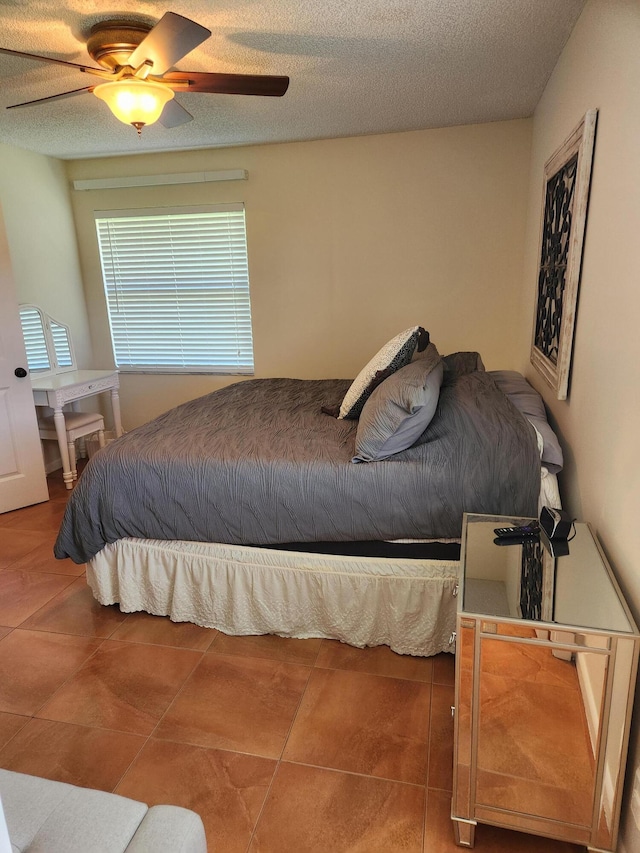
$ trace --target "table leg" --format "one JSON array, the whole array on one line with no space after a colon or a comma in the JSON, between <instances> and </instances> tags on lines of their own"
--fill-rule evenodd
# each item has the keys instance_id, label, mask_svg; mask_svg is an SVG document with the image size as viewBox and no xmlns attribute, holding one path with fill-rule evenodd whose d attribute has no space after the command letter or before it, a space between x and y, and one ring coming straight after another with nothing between
<instances>
[{"instance_id":1,"label":"table leg","mask_svg":"<svg viewBox=\"0 0 640 853\"><path fill-rule=\"evenodd\" d=\"M69 441L67 447L68 445L69 460L72 476L73 481L77 480L77 469L76 460L75 445L74 441Z\"/></svg>"},{"instance_id":2,"label":"table leg","mask_svg":"<svg viewBox=\"0 0 640 853\"><path fill-rule=\"evenodd\" d=\"M71 468L67 441L66 426L64 414L60 408L54 411L54 421L59 448L63 467L63 477L66 488L71 490L73 483L73 474Z\"/></svg>"},{"instance_id":3,"label":"table leg","mask_svg":"<svg viewBox=\"0 0 640 853\"><path fill-rule=\"evenodd\" d=\"M453 823L455 841L458 846L470 848L474 848L475 838L475 833L476 823L473 821L462 820L452 817Z\"/></svg>"},{"instance_id":4,"label":"table leg","mask_svg":"<svg viewBox=\"0 0 640 853\"><path fill-rule=\"evenodd\" d=\"M120 437L123 433L121 418L119 395L118 389L114 388L111 391L111 401L116 437Z\"/></svg>"}]
</instances>

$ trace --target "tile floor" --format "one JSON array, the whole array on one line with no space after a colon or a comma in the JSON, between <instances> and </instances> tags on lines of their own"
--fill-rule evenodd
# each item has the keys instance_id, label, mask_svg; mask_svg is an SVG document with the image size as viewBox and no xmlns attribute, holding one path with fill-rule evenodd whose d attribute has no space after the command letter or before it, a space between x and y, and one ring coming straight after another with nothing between
<instances>
[{"instance_id":1,"label":"tile floor","mask_svg":"<svg viewBox=\"0 0 640 853\"><path fill-rule=\"evenodd\" d=\"M397 656L385 647L359 650L328 640L290 640L273 637L228 637L215 631L144 614L128 614L95 603L84 579L84 567L53 559L52 547L67 497L60 475L53 475L49 502L0 516L0 767L127 795L151 803L173 803L195 809L204 820L210 849L227 853L456 853L449 814L452 778L453 657L447 654L425 659ZM476 850L487 853L580 853L582 848L480 825L476 834Z\"/></svg>"}]
</instances>

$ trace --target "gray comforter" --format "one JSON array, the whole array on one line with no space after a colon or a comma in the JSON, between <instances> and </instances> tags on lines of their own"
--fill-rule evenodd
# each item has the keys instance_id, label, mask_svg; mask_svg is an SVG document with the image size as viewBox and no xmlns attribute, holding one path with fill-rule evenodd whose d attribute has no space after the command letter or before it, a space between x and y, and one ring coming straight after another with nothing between
<instances>
[{"instance_id":1,"label":"gray comforter","mask_svg":"<svg viewBox=\"0 0 640 853\"><path fill-rule=\"evenodd\" d=\"M383 462L352 464L357 421L341 421L320 412L321 406L339 404L350 380L263 379L241 382L179 406L118 439L91 459L71 495L55 547L55 556L85 563L107 544L124 537L188 540L260 545L296 542L459 537L463 511L536 516L541 470L534 431L484 370L458 375L450 372L442 388L436 416L415 446Z\"/></svg>"}]
</instances>

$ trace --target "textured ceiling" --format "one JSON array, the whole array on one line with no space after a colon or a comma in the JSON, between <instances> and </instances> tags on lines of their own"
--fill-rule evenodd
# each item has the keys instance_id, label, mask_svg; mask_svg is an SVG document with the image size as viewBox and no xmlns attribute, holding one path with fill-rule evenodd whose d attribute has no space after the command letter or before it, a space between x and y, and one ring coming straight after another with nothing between
<instances>
[{"instance_id":1,"label":"textured ceiling","mask_svg":"<svg viewBox=\"0 0 640 853\"><path fill-rule=\"evenodd\" d=\"M181 70L289 75L292 83L283 98L180 93L176 98L194 117L194 121L168 130L158 124L145 128L139 140L134 129L119 123L99 100L90 93L7 112L5 106L90 85L86 76L61 66L0 54L0 141L60 158L70 158L314 139L380 133L519 118L531 115L586 0L270 0L176 0L167 6L148 0L116 0L112 5L101 0L37 0L0 0L0 46L93 66L83 44L93 23L113 17L139 17L154 24L168 9L196 21L212 31L212 36L175 66Z\"/></svg>"}]
</instances>

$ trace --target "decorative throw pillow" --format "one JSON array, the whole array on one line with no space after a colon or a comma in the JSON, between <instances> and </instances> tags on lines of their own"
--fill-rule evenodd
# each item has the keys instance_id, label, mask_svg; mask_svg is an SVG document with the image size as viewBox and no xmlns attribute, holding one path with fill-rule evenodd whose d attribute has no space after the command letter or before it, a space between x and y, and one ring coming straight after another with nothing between
<instances>
[{"instance_id":1,"label":"decorative throw pillow","mask_svg":"<svg viewBox=\"0 0 640 853\"><path fill-rule=\"evenodd\" d=\"M365 403L375 388L393 373L410 362L420 338L424 333L423 327L416 326L402 332L386 343L367 364L360 372L347 391L340 407L339 419L355 419L359 417Z\"/></svg>"},{"instance_id":2,"label":"decorative throw pillow","mask_svg":"<svg viewBox=\"0 0 640 853\"><path fill-rule=\"evenodd\" d=\"M423 357L396 371L374 390L362 409L356 435L356 453L351 462L370 462L384 459L411 447L423 433L431 421L436 411L443 374L443 363L434 345L430 343Z\"/></svg>"}]
</instances>

